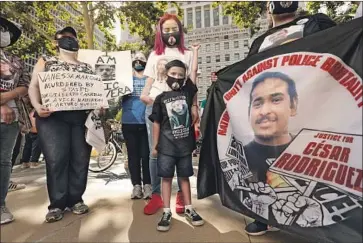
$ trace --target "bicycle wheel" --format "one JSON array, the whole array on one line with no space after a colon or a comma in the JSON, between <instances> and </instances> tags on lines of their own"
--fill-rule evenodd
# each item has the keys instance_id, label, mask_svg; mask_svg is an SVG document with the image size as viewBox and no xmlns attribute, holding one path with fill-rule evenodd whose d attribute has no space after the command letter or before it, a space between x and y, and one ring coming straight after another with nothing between
<instances>
[{"instance_id":1,"label":"bicycle wheel","mask_svg":"<svg viewBox=\"0 0 363 243\"><path fill-rule=\"evenodd\" d=\"M112 166L115 161L117 157L117 152L115 144L111 142L109 142L101 153L98 153L93 147L92 149L91 156L90 160L89 171L97 173L98 172L102 172L106 170Z\"/></svg>"}]
</instances>

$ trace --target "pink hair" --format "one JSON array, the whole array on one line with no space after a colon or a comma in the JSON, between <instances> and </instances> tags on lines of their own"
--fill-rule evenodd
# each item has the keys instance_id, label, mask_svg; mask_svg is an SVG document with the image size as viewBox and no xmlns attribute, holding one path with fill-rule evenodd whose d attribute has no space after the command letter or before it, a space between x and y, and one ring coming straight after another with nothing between
<instances>
[{"instance_id":1,"label":"pink hair","mask_svg":"<svg viewBox=\"0 0 363 243\"><path fill-rule=\"evenodd\" d=\"M164 16L162 16L158 23L155 37L154 48L156 55L160 55L164 54L166 46L162 39L162 26L164 22L171 19L175 21L176 21L177 24L179 28L180 38L179 44L177 46L178 49L183 55L185 50L187 50L187 49L184 44L184 34L182 25L180 21L176 15L166 13Z\"/></svg>"}]
</instances>

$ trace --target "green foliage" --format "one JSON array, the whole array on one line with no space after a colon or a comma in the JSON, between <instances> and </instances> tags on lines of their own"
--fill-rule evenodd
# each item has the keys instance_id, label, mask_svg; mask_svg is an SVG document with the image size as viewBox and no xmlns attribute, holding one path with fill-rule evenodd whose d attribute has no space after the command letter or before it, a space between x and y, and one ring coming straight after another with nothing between
<instances>
[{"instance_id":1,"label":"green foliage","mask_svg":"<svg viewBox=\"0 0 363 243\"><path fill-rule=\"evenodd\" d=\"M256 1L237 1L233 2L214 2L212 7L216 7L221 4L223 10L223 14L231 16L235 25L241 28L250 28L251 32L251 36L255 32L259 30L258 21L257 21L260 16L266 12L267 8L266 2ZM352 19L355 13L358 6L357 4L351 2L333 1L319 1L315 2L307 2L307 11L300 10L298 14L314 14L320 12L325 8L327 15L335 21L339 23L348 21ZM341 8L343 5L347 5L346 11L342 11Z\"/></svg>"},{"instance_id":2,"label":"green foliage","mask_svg":"<svg viewBox=\"0 0 363 243\"><path fill-rule=\"evenodd\" d=\"M122 115L122 110L120 110L116 115L114 119L119 122L121 121Z\"/></svg>"},{"instance_id":3,"label":"green foliage","mask_svg":"<svg viewBox=\"0 0 363 243\"><path fill-rule=\"evenodd\" d=\"M129 42L125 42L118 46L117 45L116 51L120 51L131 50L131 51L136 53L137 52L142 52L147 58L150 53L152 49L150 46L147 46L142 43L138 42L134 43Z\"/></svg>"},{"instance_id":4,"label":"green foliage","mask_svg":"<svg viewBox=\"0 0 363 243\"><path fill-rule=\"evenodd\" d=\"M352 19L353 19L354 16L356 12L358 5L359 4L352 4L352 2L334 1L322 1L318 2L308 2L307 5L307 10L312 14L318 13L319 12L323 9L325 10L327 15L336 22L339 23L346 22ZM342 7L345 5L345 9Z\"/></svg>"},{"instance_id":5,"label":"green foliage","mask_svg":"<svg viewBox=\"0 0 363 243\"><path fill-rule=\"evenodd\" d=\"M221 5L223 10L223 15L227 15L232 16L233 23L241 28L249 28L252 34L260 29L257 19L266 11L266 2L256 1L237 1L233 2L213 2L213 8L218 7L216 6Z\"/></svg>"},{"instance_id":6,"label":"green foliage","mask_svg":"<svg viewBox=\"0 0 363 243\"><path fill-rule=\"evenodd\" d=\"M154 42L155 28L157 24L159 19L166 11L168 7L168 4L177 8L178 12L178 17L181 18L183 13L180 9L180 7L177 3L172 1L168 2L165 1L161 2L146 2L131 1L127 2L123 2L123 4L119 9L117 15L123 28L127 27L130 33L140 37L144 43L146 49L152 49Z\"/></svg>"},{"instance_id":7,"label":"green foliage","mask_svg":"<svg viewBox=\"0 0 363 243\"><path fill-rule=\"evenodd\" d=\"M26 58L34 55L34 53L39 53L44 48L49 52L53 54L55 50L52 47L52 41L56 30L54 16L52 15L52 11L57 11L58 2L13 2L7 1L5 2L1 2L1 8L3 12L3 16L15 22L21 26L23 34L19 41L9 49L15 54L21 57ZM62 13L62 18L69 19L69 15L66 13ZM27 36L32 37L35 41L29 39Z\"/></svg>"}]
</instances>

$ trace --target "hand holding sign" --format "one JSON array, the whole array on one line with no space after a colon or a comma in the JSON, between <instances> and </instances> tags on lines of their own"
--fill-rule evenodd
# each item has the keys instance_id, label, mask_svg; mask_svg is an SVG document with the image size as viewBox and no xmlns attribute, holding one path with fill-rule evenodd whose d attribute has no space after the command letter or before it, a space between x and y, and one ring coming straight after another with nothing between
<instances>
[{"instance_id":1,"label":"hand holding sign","mask_svg":"<svg viewBox=\"0 0 363 243\"><path fill-rule=\"evenodd\" d=\"M272 210L276 220L280 224L289 224L287 221L292 217L296 216L299 212L303 211L297 220L296 223L302 227L313 227L322 226L322 210L320 204L314 200L308 197L295 193L295 194L288 196L287 200L281 199L275 202L272 206Z\"/></svg>"},{"instance_id":2,"label":"hand holding sign","mask_svg":"<svg viewBox=\"0 0 363 243\"><path fill-rule=\"evenodd\" d=\"M37 105L39 106L35 107L35 109L38 115L43 118L49 117L53 112L52 110L51 112L51 110L47 108L42 105Z\"/></svg>"}]
</instances>

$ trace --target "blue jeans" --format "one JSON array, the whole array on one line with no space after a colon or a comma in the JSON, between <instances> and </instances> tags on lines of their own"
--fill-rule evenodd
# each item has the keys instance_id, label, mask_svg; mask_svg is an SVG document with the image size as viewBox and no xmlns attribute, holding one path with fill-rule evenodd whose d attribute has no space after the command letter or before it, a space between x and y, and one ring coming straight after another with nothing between
<instances>
[{"instance_id":1,"label":"blue jeans","mask_svg":"<svg viewBox=\"0 0 363 243\"><path fill-rule=\"evenodd\" d=\"M161 182L161 178L158 176L157 171L157 157L153 157L152 154L153 146L153 123L147 118L151 115L152 111L152 105L150 105L146 107L145 114L145 119L147 128L148 136L148 140L149 144L150 154L149 159L150 157L149 164L150 174L152 187L153 193L160 194L161 192L160 186ZM181 189L179 179L178 180L178 185Z\"/></svg>"},{"instance_id":2,"label":"blue jeans","mask_svg":"<svg viewBox=\"0 0 363 243\"><path fill-rule=\"evenodd\" d=\"M50 202L48 209L53 209L58 208L62 210L68 207L70 208L76 204L83 201L82 197L86 189L87 184L88 172L91 150L91 146L86 143L85 134L86 129L84 124L87 117L86 113L78 112L66 112L56 112L46 118L36 117L36 122L41 150L43 152L46 164L47 189Z\"/></svg>"},{"instance_id":3,"label":"blue jeans","mask_svg":"<svg viewBox=\"0 0 363 243\"><path fill-rule=\"evenodd\" d=\"M0 177L0 206L5 206L5 199L7 195L10 178L12 166L12 155L13 151L19 131L19 127L17 122L10 124L1 123L0 126Z\"/></svg>"}]
</instances>

